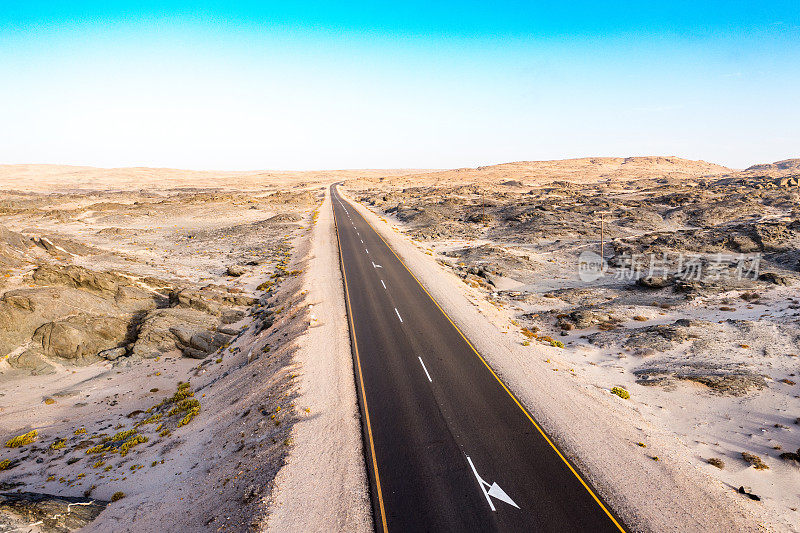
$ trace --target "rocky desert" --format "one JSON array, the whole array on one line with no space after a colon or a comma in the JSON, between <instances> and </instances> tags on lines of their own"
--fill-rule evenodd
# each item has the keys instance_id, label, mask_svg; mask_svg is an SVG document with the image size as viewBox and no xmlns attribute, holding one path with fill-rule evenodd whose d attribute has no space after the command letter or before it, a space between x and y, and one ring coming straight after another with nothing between
<instances>
[{"instance_id":1,"label":"rocky desert","mask_svg":"<svg viewBox=\"0 0 800 533\"><path fill-rule=\"evenodd\" d=\"M329 186L336 182L470 338L499 375L634 530L655 530L675 513L770 531L792 531L800 521L800 295L797 291L800 262L800 159L761 164L742 170L672 157L600 157L435 171L224 172L17 165L0 166L0 462L0 531L160 531L165 525L186 531L247 531L372 530L370 498ZM593 429L574 430L573 422L589 413Z\"/></svg>"}]
</instances>

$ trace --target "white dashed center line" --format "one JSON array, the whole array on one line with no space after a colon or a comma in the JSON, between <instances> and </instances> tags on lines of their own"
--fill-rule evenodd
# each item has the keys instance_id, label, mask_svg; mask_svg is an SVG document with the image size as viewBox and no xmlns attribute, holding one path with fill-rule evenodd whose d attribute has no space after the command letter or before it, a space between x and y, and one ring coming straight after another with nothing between
<instances>
[{"instance_id":1,"label":"white dashed center line","mask_svg":"<svg viewBox=\"0 0 800 533\"><path fill-rule=\"evenodd\" d=\"M403 321L396 307L394 309L398 317L398 318L402 324Z\"/></svg>"},{"instance_id":2,"label":"white dashed center line","mask_svg":"<svg viewBox=\"0 0 800 533\"><path fill-rule=\"evenodd\" d=\"M431 377L421 357L418 357L419 360L427 377L429 380L429 382L433 382L432 381Z\"/></svg>"},{"instance_id":3,"label":"white dashed center line","mask_svg":"<svg viewBox=\"0 0 800 533\"><path fill-rule=\"evenodd\" d=\"M382 279L380 280L382 285L385 290L386 288L386 286L383 280Z\"/></svg>"}]
</instances>

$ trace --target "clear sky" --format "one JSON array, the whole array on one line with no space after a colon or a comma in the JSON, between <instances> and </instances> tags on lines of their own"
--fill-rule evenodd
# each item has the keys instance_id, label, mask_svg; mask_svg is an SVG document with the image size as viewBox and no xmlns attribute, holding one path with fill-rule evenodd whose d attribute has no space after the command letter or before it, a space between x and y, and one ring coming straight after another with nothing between
<instances>
[{"instance_id":1,"label":"clear sky","mask_svg":"<svg viewBox=\"0 0 800 533\"><path fill-rule=\"evenodd\" d=\"M675 155L738 167L800 156L800 1L539 2L511 1L316 1L249 2L113 1L29 2L0 0L0 162L232 169L307 169L472 166L510 161L605 155Z\"/></svg>"}]
</instances>

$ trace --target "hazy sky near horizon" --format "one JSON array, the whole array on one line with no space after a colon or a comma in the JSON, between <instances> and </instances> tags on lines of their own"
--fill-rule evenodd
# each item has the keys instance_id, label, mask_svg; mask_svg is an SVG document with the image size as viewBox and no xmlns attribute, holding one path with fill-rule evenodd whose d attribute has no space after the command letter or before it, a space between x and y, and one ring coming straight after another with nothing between
<instances>
[{"instance_id":1,"label":"hazy sky near horizon","mask_svg":"<svg viewBox=\"0 0 800 533\"><path fill-rule=\"evenodd\" d=\"M410 1L400 2L221 2L144 1L0 2L0 163L39 163L229 169L447 168L515 161L606 155L675 155L738 167L800 156L800 2L694 1L650 2Z\"/></svg>"}]
</instances>

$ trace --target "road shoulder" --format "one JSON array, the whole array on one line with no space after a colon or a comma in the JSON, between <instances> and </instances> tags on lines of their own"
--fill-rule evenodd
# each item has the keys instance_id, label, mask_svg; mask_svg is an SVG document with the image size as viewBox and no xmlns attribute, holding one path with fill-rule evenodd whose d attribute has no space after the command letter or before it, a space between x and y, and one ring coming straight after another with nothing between
<instances>
[{"instance_id":1,"label":"road shoulder","mask_svg":"<svg viewBox=\"0 0 800 533\"><path fill-rule=\"evenodd\" d=\"M301 338L295 360L300 365L298 409L306 416L293 427L294 446L285 465L277 475L267 526L268 531L285 532L330 531L369 532L373 530L363 453L359 413L356 395L349 336L330 195L326 187L326 198L319 210L313 231L304 285L310 305L311 322L308 332Z\"/></svg>"}]
</instances>

